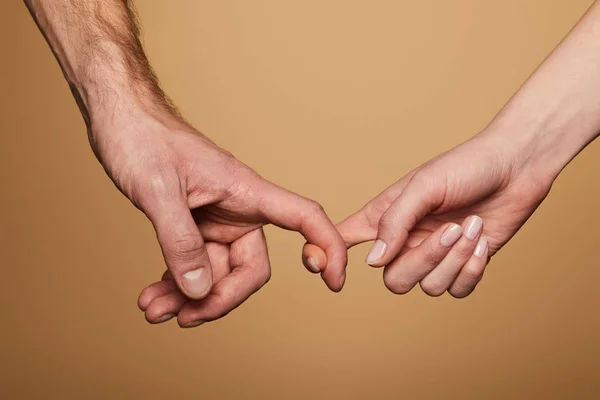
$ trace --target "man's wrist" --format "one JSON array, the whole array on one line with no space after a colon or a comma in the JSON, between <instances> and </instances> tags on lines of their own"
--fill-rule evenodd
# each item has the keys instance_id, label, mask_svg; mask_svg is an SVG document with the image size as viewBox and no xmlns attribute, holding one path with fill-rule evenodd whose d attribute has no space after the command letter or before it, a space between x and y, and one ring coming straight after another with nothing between
<instances>
[{"instance_id":1,"label":"man's wrist","mask_svg":"<svg viewBox=\"0 0 600 400\"><path fill-rule=\"evenodd\" d=\"M115 0L88 0L84 2L74 2L70 0L59 0L48 2L37 0L24 0L34 19L44 34L63 70L89 128L105 124L110 125L111 120L119 120L140 109L156 115L169 114L177 114L160 88L158 82L145 54L139 37L140 33L132 3Z\"/></svg>"},{"instance_id":2,"label":"man's wrist","mask_svg":"<svg viewBox=\"0 0 600 400\"><path fill-rule=\"evenodd\" d=\"M106 67L106 59L103 64L97 66L93 69L87 69L83 77L69 82L75 97L92 136L123 132L128 127L133 124L142 124L146 121L152 120L173 128L181 128L186 124L176 108L172 104L159 87L155 77L136 76L135 71L131 71L125 62L115 61L110 63L110 68Z\"/></svg>"},{"instance_id":3,"label":"man's wrist","mask_svg":"<svg viewBox=\"0 0 600 400\"><path fill-rule=\"evenodd\" d=\"M130 119L132 115L144 112L151 114L178 114L160 88L154 76L138 75L119 48L107 45L105 48L106 52L97 52L106 55L109 50L111 55L95 62L92 58L75 72L73 77L67 77L72 90L86 121L90 127L95 127L105 125L119 124L121 119Z\"/></svg>"}]
</instances>

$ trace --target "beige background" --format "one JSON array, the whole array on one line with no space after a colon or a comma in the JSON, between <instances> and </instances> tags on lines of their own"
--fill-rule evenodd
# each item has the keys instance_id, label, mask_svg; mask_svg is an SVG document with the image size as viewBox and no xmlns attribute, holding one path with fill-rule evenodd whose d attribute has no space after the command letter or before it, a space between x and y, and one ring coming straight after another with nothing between
<instances>
[{"instance_id":1,"label":"beige background","mask_svg":"<svg viewBox=\"0 0 600 400\"><path fill-rule=\"evenodd\" d=\"M511 243L493 260L481 285L469 299L429 298L418 289L405 296L393 296L382 285L381 271L364 266L367 245L352 249L346 288L339 296L328 292L321 280L305 272L299 260L302 238L292 233L267 228L274 272L271 283L225 319L191 330L180 330L174 322L161 326L149 326L135 305L138 291L161 275L164 266L150 225L112 185L89 150L83 123L60 70L20 1L0 2L0 43L3 54L0 66L0 163L1 195L0 249L2 256L0 356L0 398L173 398L242 399L375 398L598 398L600 358L598 227L600 220L600 143L591 146L561 175L547 201ZM197 127L269 179L320 201L335 221L341 219L413 167L478 132L576 22L592 0L316 1L179 1L138 0L148 53L166 90Z\"/></svg>"}]
</instances>

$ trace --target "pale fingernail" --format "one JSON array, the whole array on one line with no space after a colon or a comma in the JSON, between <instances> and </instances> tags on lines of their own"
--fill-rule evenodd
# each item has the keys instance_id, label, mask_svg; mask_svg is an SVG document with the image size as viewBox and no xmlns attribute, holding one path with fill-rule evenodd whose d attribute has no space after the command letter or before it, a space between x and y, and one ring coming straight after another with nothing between
<instances>
[{"instance_id":1,"label":"pale fingernail","mask_svg":"<svg viewBox=\"0 0 600 400\"><path fill-rule=\"evenodd\" d=\"M449 247L455 244L462 235L462 227L457 224L453 224L449 227L448 227L441 237L440 242L444 247Z\"/></svg>"},{"instance_id":2,"label":"pale fingernail","mask_svg":"<svg viewBox=\"0 0 600 400\"><path fill-rule=\"evenodd\" d=\"M486 238L482 237L481 237L478 243L474 252L475 256L480 257L484 256L486 252L488 245Z\"/></svg>"},{"instance_id":3,"label":"pale fingernail","mask_svg":"<svg viewBox=\"0 0 600 400\"><path fill-rule=\"evenodd\" d=\"M340 280L340 287L343 287L345 283L346 277L346 273L344 272Z\"/></svg>"},{"instance_id":4,"label":"pale fingernail","mask_svg":"<svg viewBox=\"0 0 600 400\"><path fill-rule=\"evenodd\" d=\"M321 272L320 268L319 268L315 259L311 257L307 259L307 263L309 268L312 272L318 273Z\"/></svg>"},{"instance_id":5,"label":"pale fingernail","mask_svg":"<svg viewBox=\"0 0 600 400\"><path fill-rule=\"evenodd\" d=\"M177 315L174 314L166 314L164 315L153 322L153 323L157 324L165 322L171 319Z\"/></svg>"},{"instance_id":6,"label":"pale fingernail","mask_svg":"<svg viewBox=\"0 0 600 400\"><path fill-rule=\"evenodd\" d=\"M210 289L212 280L208 270L205 268L201 268L188 272L182 276L182 281L183 285L185 289L187 295L192 298L198 299L204 297Z\"/></svg>"},{"instance_id":7,"label":"pale fingernail","mask_svg":"<svg viewBox=\"0 0 600 400\"><path fill-rule=\"evenodd\" d=\"M369 253L366 259L366 263L370 265L374 264L382 258L384 254L387 247L386 243L381 240L376 240Z\"/></svg>"},{"instance_id":8,"label":"pale fingernail","mask_svg":"<svg viewBox=\"0 0 600 400\"><path fill-rule=\"evenodd\" d=\"M201 325L206 321L201 321L201 320L199 321L194 321L189 323L184 326L184 328L193 328Z\"/></svg>"},{"instance_id":9,"label":"pale fingernail","mask_svg":"<svg viewBox=\"0 0 600 400\"><path fill-rule=\"evenodd\" d=\"M474 216L470 218L470 219L465 230L465 235L468 239L472 240L476 238L480 233L482 229L483 225L483 221L480 217L476 216Z\"/></svg>"}]
</instances>

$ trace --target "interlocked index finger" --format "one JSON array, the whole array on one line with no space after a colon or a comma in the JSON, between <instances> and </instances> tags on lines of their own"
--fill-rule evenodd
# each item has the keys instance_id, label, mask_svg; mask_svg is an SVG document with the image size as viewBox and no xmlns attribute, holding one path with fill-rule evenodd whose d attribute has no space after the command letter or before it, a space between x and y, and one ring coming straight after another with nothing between
<instances>
[{"instance_id":1,"label":"interlocked index finger","mask_svg":"<svg viewBox=\"0 0 600 400\"><path fill-rule=\"evenodd\" d=\"M377 227L370 223L364 208L336 225L337 229L343 240L347 249L362 243L374 240L377 234ZM315 265L321 268L328 265L328 259L326 254L317 246L311 243L306 243L303 248L302 257L303 263L308 270L312 272L317 272Z\"/></svg>"},{"instance_id":2,"label":"interlocked index finger","mask_svg":"<svg viewBox=\"0 0 600 400\"><path fill-rule=\"evenodd\" d=\"M381 217L389 207L398 197L403 191L414 174L414 170L387 188L367 203L358 211L336 225L336 227L344 242L347 249L362 243L375 240L378 232L378 224ZM304 244L302 255L303 264L312 272L318 272L314 265L318 265L321 269L328 264L327 255L317 246L310 243Z\"/></svg>"},{"instance_id":3,"label":"interlocked index finger","mask_svg":"<svg viewBox=\"0 0 600 400\"><path fill-rule=\"evenodd\" d=\"M319 204L306 198L265 181L261 185L262 194L260 208L260 212L268 222L285 229L297 231L309 242L321 249L325 254L327 262L317 266L324 281L331 290L336 292L342 289L345 277L345 270L347 262L347 254L344 242L337 229Z\"/></svg>"}]
</instances>

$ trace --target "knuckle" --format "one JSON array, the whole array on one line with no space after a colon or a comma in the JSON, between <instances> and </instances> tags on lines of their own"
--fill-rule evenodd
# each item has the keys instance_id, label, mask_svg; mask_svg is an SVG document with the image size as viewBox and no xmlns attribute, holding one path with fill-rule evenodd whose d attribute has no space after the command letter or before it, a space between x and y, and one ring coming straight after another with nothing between
<instances>
[{"instance_id":1,"label":"knuckle","mask_svg":"<svg viewBox=\"0 0 600 400\"><path fill-rule=\"evenodd\" d=\"M222 290L211 293L211 307L206 310L203 320L211 321L222 318L228 314L232 311L227 305L228 292Z\"/></svg>"},{"instance_id":2,"label":"knuckle","mask_svg":"<svg viewBox=\"0 0 600 400\"><path fill-rule=\"evenodd\" d=\"M406 278L394 278L388 274L384 274L384 283L387 289L393 293L399 295L406 294L410 292L413 288L416 282L412 282Z\"/></svg>"},{"instance_id":3,"label":"knuckle","mask_svg":"<svg viewBox=\"0 0 600 400\"><path fill-rule=\"evenodd\" d=\"M161 171L145 172L139 174L140 178L137 184L137 188L146 195L153 197L161 197L170 195L170 190L178 178L178 174L176 172L169 169L164 169Z\"/></svg>"},{"instance_id":4,"label":"knuckle","mask_svg":"<svg viewBox=\"0 0 600 400\"><path fill-rule=\"evenodd\" d=\"M162 317L170 312L169 308L167 303L158 301L160 302L153 302L149 308L145 310L145 317L148 322L152 323L156 323Z\"/></svg>"},{"instance_id":5,"label":"knuckle","mask_svg":"<svg viewBox=\"0 0 600 400\"><path fill-rule=\"evenodd\" d=\"M386 232L390 231L394 228L395 222L395 220L393 214L388 211L386 211L382 216L379 221L378 226L378 230L381 232Z\"/></svg>"},{"instance_id":6,"label":"knuckle","mask_svg":"<svg viewBox=\"0 0 600 400\"><path fill-rule=\"evenodd\" d=\"M474 248L474 244L470 242L468 243L459 243L454 249L454 256L459 260L468 260L473 254Z\"/></svg>"},{"instance_id":7,"label":"knuckle","mask_svg":"<svg viewBox=\"0 0 600 400\"><path fill-rule=\"evenodd\" d=\"M157 319L157 315L156 313L148 312L148 311L144 313L144 316L147 322L151 324L155 323L153 322Z\"/></svg>"},{"instance_id":8,"label":"knuckle","mask_svg":"<svg viewBox=\"0 0 600 400\"><path fill-rule=\"evenodd\" d=\"M468 288L464 287L466 286L461 285L461 286L454 288L449 289L448 291L451 296L457 299L462 299L468 296L472 291Z\"/></svg>"},{"instance_id":9,"label":"knuckle","mask_svg":"<svg viewBox=\"0 0 600 400\"><path fill-rule=\"evenodd\" d=\"M196 235L191 235L191 234L172 241L163 249L165 256L176 261L186 261L197 258L203 255L205 251L202 238Z\"/></svg>"},{"instance_id":10,"label":"knuckle","mask_svg":"<svg viewBox=\"0 0 600 400\"><path fill-rule=\"evenodd\" d=\"M301 216L301 221L303 226L307 221L309 221L315 217L324 214L324 209L322 205L316 201L309 199L307 205L304 210L303 214Z\"/></svg>"},{"instance_id":11,"label":"knuckle","mask_svg":"<svg viewBox=\"0 0 600 400\"><path fill-rule=\"evenodd\" d=\"M232 173L241 172L255 172L249 168L242 163L230 152L224 149L220 149L217 156L220 163L227 171L231 171Z\"/></svg>"},{"instance_id":12,"label":"knuckle","mask_svg":"<svg viewBox=\"0 0 600 400\"><path fill-rule=\"evenodd\" d=\"M147 180L144 185L148 194L154 197L160 197L168 195L168 179L161 174L156 174L149 176Z\"/></svg>"},{"instance_id":13,"label":"knuckle","mask_svg":"<svg viewBox=\"0 0 600 400\"><path fill-rule=\"evenodd\" d=\"M415 215L403 215L401 218L399 211L393 209L393 207L385 212L380 219L378 225L378 233L381 234L390 236L392 238L399 236L397 235L403 236L408 234L406 227L415 225L417 221Z\"/></svg>"},{"instance_id":14,"label":"knuckle","mask_svg":"<svg viewBox=\"0 0 600 400\"><path fill-rule=\"evenodd\" d=\"M466 281L476 283L480 281L482 279L483 275L483 268L479 268L478 266L468 266L468 265L462 270L462 274L464 275Z\"/></svg>"},{"instance_id":15,"label":"knuckle","mask_svg":"<svg viewBox=\"0 0 600 400\"><path fill-rule=\"evenodd\" d=\"M428 295L434 297L438 297L442 295L446 290L446 286L442 282L431 280L425 280L421 281L420 285L423 291Z\"/></svg>"},{"instance_id":16,"label":"knuckle","mask_svg":"<svg viewBox=\"0 0 600 400\"><path fill-rule=\"evenodd\" d=\"M259 288L265 285L270 281L271 277L271 271L268 269L261 273L261 278L259 281Z\"/></svg>"},{"instance_id":17,"label":"knuckle","mask_svg":"<svg viewBox=\"0 0 600 400\"><path fill-rule=\"evenodd\" d=\"M249 296L253 294L270 281L271 277L271 271L269 265L263 266L261 265L260 267L258 266L253 267L253 281L251 293L247 294Z\"/></svg>"},{"instance_id":18,"label":"knuckle","mask_svg":"<svg viewBox=\"0 0 600 400\"><path fill-rule=\"evenodd\" d=\"M400 295L406 294L410 292L414 286L414 285L409 282L405 281L390 282L384 281L384 282L386 286L391 292L395 294Z\"/></svg>"},{"instance_id":19,"label":"knuckle","mask_svg":"<svg viewBox=\"0 0 600 400\"><path fill-rule=\"evenodd\" d=\"M426 266L434 266L436 265L441 261L442 257L440 256L440 252L436 249L432 247L428 247L424 252L423 257L423 261Z\"/></svg>"},{"instance_id":20,"label":"knuckle","mask_svg":"<svg viewBox=\"0 0 600 400\"><path fill-rule=\"evenodd\" d=\"M223 187L225 194L229 197L237 198L244 202L251 202L256 196L258 192L256 184L261 181L260 175L253 170L235 160L230 160L228 167L224 167L224 169L230 172L227 174L230 178L228 184Z\"/></svg>"},{"instance_id":21,"label":"knuckle","mask_svg":"<svg viewBox=\"0 0 600 400\"><path fill-rule=\"evenodd\" d=\"M322 205L318 202L314 200L309 200L309 203L307 208L310 215L315 215L324 212L324 209Z\"/></svg>"},{"instance_id":22,"label":"knuckle","mask_svg":"<svg viewBox=\"0 0 600 400\"><path fill-rule=\"evenodd\" d=\"M175 173L153 173L138 179L131 183L131 199L142 211L152 213L157 211L158 204L166 200L170 199L175 195L179 195L181 190L181 185L179 181L179 175Z\"/></svg>"},{"instance_id":23,"label":"knuckle","mask_svg":"<svg viewBox=\"0 0 600 400\"><path fill-rule=\"evenodd\" d=\"M140 294L138 297L138 299L137 303L138 307L141 311L145 311L145 310L150 303L152 299L152 296L149 290L149 288L145 288Z\"/></svg>"}]
</instances>

